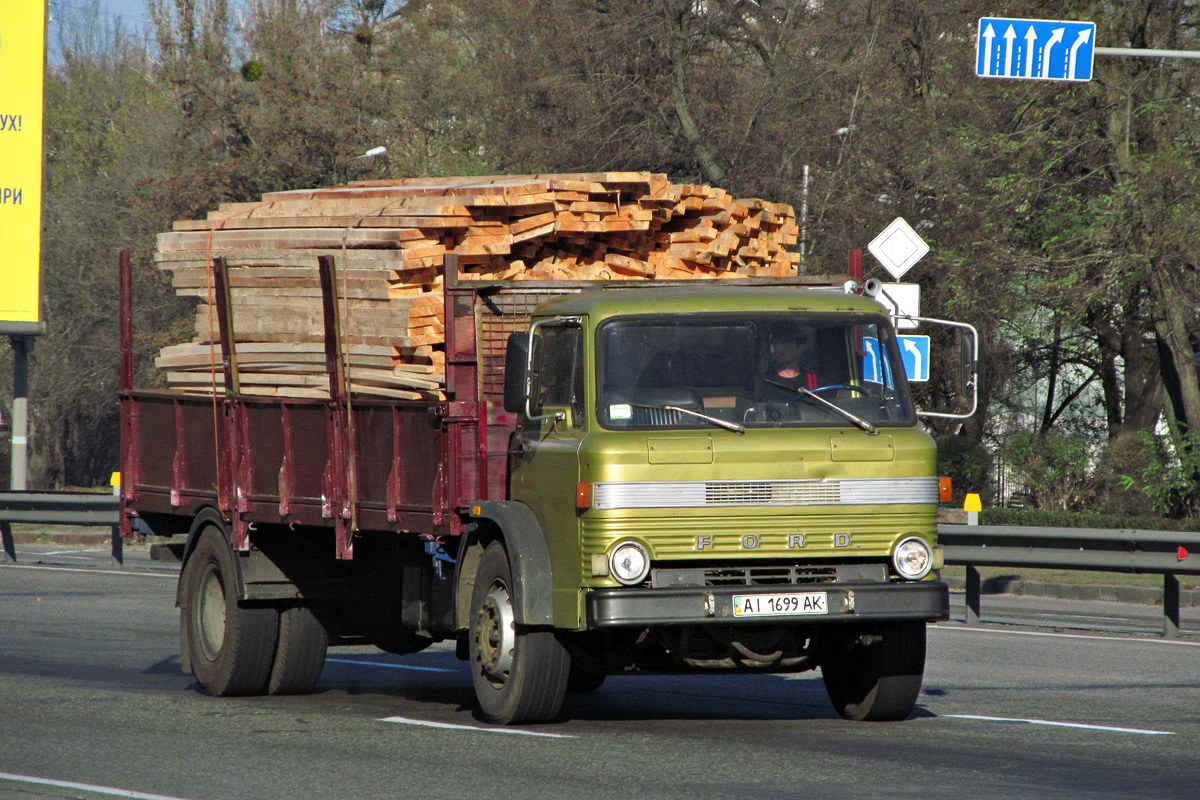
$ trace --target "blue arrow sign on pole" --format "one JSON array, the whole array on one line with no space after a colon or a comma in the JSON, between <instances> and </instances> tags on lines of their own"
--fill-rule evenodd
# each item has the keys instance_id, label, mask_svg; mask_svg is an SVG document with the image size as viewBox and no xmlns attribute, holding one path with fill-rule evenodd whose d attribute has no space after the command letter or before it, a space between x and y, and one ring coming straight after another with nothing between
<instances>
[{"instance_id":1,"label":"blue arrow sign on pole","mask_svg":"<svg viewBox=\"0 0 1200 800\"><path fill-rule=\"evenodd\" d=\"M906 376L910 382L928 382L930 373L930 336L900 335L897 339Z\"/></svg>"},{"instance_id":2,"label":"blue arrow sign on pole","mask_svg":"<svg viewBox=\"0 0 1200 800\"><path fill-rule=\"evenodd\" d=\"M1065 81L1088 81L1092 78L1095 44L1095 24L1091 22L996 18L980 18L978 26L976 61L976 74L981 77Z\"/></svg>"}]
</instances>

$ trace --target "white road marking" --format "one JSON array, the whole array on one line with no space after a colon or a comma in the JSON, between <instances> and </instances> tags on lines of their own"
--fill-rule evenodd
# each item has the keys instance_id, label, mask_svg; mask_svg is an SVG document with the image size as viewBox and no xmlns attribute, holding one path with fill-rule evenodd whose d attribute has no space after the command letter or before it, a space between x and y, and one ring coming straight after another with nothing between
<instances>
[{"instance_id":1,"label":"white road marking","mask_svg":"<svg viewBox=\"0 0 1200 800\"><path fill-rule=\"evenodd\" d=\"M331 658L326 658L327 662L367 666L371 666L395 669L432 672L456 672L451 669L398 664L393 663Z\"/></svg>"},{"instance_id":2,"label":"white road marking","mask_svg":"<svg viewBox=\"0 0 1200 800\"><path fill-rule=\"evenodd\" d=\"M1024 723L1028 724L1110 732L1146 735L1175 735L1175 732L1117 727L1078 723L1032 719L1011 718L957 714L940 714L939 717L964 719L990 722L1013 723Z\"/></svg>"},{"instance_id":3,"label":"white road marking","mask_svg":"<svg viewBox=\"0 0 1200 800\"><path fill-rule=\"evenodd\" d=\"M116 788L83 783L64 781L12 774L0 772L0 780L4 780L23 783L50 786L134 799L139 800L185 800L177 797L132 791Z\"/></svg>"},{"instance_id":4,"label":"white road marking","mask_svg":"<svg viewBox=\"0 0 1200 800\"><path fill-rule=\"evenodd\" d=\"M18 569L52 571L76 572L97 575L135 576L148 577L178 579L178 574L171 572L166 573L103 569L92 569L65 567L55 567L47 566L0 563L0 569Z\"/></svg>"},{"instance_id":5,"label":"white road marking","mask_svg":"<svg viewBox=\"0 0 1200 800\"><path fill-rule=\"evenodd\" d=\"M954 626L935 625L928 628L932 632L954 632L976 634L1042 637L1076 639L1096 641L1110 641L1130 643L1167 645L1193 647L1200 647L1200 642L1158 637L1152 638L1145 638L1134 636L1127 637L1028 631L1004 630Z\"/></svg>"},{"instance_id":6,"label":"white road marking","mask_svg":"<svg viewBox=\"0 0 1200 800\"><path fill-rule=\"evenodd\" d=\"M401 717L390 717L379 720L385 722L443 729L530 736L546 738L579 738L573 735L560 734L530 731L512 728L496 727L480 727L427 721Z\"/></svg>"}]
</instances>

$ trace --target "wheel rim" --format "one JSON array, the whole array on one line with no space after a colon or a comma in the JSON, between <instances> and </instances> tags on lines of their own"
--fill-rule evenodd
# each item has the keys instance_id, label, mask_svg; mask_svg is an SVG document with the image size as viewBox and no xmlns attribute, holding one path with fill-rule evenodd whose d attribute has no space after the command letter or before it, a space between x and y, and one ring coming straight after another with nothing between
<instances>
[{"instance_id":1,"label":"wheel rim","mask_svg":"<svg viewBox=\"0 0 1200 800\"><path fill-rule=\"evenodd\" d=\"M215 660L223 644L226 626L226 608L224 588L219 572L214 565L210 565L201 576L196 613L199 643L205 657L209 660Z\"/></svg>"},{"instance_id":2,"label":"wheel rim","mask_svg":"<svg viewBox=\"0 0 1200 800\"><path fill-rule=\"evenodd\" d=\"M478 650L480 663L485 677L495 685L503 685L511 673L515 643L515 630L513 610L508 590L502 583L496 582L492 587L478 610Z\"/></svg>"}]
</instances>

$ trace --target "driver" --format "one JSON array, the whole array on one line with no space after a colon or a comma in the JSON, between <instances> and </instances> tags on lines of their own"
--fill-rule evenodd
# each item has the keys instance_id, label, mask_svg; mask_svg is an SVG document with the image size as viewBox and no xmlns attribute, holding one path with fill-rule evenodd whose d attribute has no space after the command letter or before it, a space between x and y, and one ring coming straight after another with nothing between
<instances>
[{"instance_id":1,"label":"driver","mask_svg":"<svg viewBox=\"0 0 1200 800\"><path fill-rule=\"evenodd\" d=\"M786 402L796 395L796 389L802 388L813 390L820 386L818 375L809 368L812 358L807 332L795 326L786 326L772 330L769 340L769 360L762 388L762 399L773 402Z\"/></svg>"}]
</instances>

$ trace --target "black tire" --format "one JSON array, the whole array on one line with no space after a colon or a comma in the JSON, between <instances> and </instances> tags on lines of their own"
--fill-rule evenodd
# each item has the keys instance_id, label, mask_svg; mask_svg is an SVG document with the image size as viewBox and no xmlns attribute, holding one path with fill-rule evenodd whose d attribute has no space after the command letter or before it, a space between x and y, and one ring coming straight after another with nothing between
<instances>
[{"instance_id":1,"label":"black tire","mask_svg":"<svg viewBox=\"0 0 1200 800\"><path fill-rule=\"evenodd\" d=\"M279 635L267 688L268 694L307 694L314 690L324 666L328 644L328 635L324 627L307 607L292 607L281 611L279 619Z\"/></svg>"},{"instance_id":2,"label":"black tire","mask_svg":"<svg viewBox=\"0 0 1200 800\"><path fill-rule=\"evenodd\" d=\"M515 624L513 611L514 587L506 551L500 542L493 542L486 549L477 566L471 604L469 639L469 656L475 693L483 716L491 722L502 724L534 723L552 720L559 714L566 691L571 658L551 630L531 630Z\"/></svg>"},{"instance_id":3,"label":"black tire","mask_svg":"<svg viewBox=\"0 0 1200 800\"><path fill-rule=\"evenodd\" d=\"M215 696L231 696L263 694L271 671L278 632L278 613L274 608L241 606L238 601L236 567L233 554L222 532L213 525L201 532L197 546L186 564L181 578L184 582L184 604L181 609L181 626L192 670L205 693Z\"/></svg>"},{"instance_id":4,"label":"black tire","mask_svg":"<svg viewBox=\"0 0 1200 800\"><path fill-rule=\"evenodd\" d=\"M926 648L926 625L922 622L896 622L857 626L834 633L826 643L821 660L822 675L829 698L840 715L848 720L891 721L906 719L915 706L922 685Z\"/></svg>"}]
</instances>

